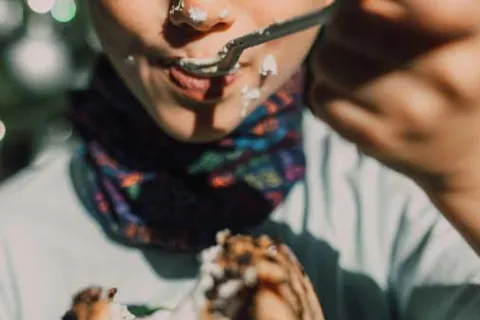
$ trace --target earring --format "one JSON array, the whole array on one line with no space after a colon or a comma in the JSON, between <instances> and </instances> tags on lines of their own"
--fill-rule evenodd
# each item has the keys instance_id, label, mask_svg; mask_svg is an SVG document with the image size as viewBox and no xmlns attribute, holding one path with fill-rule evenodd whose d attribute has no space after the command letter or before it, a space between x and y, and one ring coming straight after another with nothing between
<instances>
[{"instance_id":1,"label":"earring","mask_svg":"<svg viewBox=\"0 0 480 320\"><path fill-rule=\"evenodd\" d=\"M124 59L124 63L128 65L131 65L132 66L136 64L136 60L134 56L133 55L129 55Z\"/></svg>"}]
</instances>

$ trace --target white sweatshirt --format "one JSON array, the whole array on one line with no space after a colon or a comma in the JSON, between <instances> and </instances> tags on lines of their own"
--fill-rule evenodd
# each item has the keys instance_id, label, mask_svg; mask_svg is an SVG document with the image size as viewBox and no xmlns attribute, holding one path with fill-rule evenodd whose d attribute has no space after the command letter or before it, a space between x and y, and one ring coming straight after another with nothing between
<instances>
[{"instance_id":1,"label":"white sweatshirt","mask_svg":"<svg viewBox=\"0 0 480 320\"><path fill-rule=\"evenodd\" d=\"M432 206L423 192L410 181L358 152L356 148L307 113L304 120L305 146L308 166L306 181L297 184L285 202L272 213L271 219L251 232L277 235L295 251L313 282L328 320L366 319L370 320L407 319L464 320L480 318L480 259L443 217ZM87 169L85 164L70 148L47 150L41 160L0 187L0 320L58 320L70 305L72 295L81 288L92 284L118 288L117 302L128 305L137 304L173 308L179 305L192 288L198 267L195 256L190 254L167 254L158 250L127 247L108 239L88 209L90 203L80 182ZM80 193L75 192L74 183L79 189Z\"/></svg>"}]
</instances>

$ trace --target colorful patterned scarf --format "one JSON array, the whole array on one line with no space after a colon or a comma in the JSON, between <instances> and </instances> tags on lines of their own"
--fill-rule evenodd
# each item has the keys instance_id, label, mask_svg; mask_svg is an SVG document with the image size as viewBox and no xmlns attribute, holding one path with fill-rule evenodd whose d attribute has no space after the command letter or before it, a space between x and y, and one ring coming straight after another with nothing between
<instances>
[{"instance_id":1,"label":"colorful patterned scarf","mask_svg":"<svg viewBox=\"0 0 480 320\"><path fill-rule=\"evenodd\" d=\"M213 243L217 231L227 228L237 233L247 227L261 224L285 198L296 182L304 178L305 166L301 132L302 109L300 101L301 79L300 73L252 113L245 120L234 132L216 143L190 144L177 141L165 134L147 114L116 75L108 61L102 56L94 71L92 82L88 90L72 93L72 104L70 118L84 143L85 158L94 176L89 186L99 221L112 234L131 244L147 244L169 250L199 250Z\"/></svg>"}]
</instances>

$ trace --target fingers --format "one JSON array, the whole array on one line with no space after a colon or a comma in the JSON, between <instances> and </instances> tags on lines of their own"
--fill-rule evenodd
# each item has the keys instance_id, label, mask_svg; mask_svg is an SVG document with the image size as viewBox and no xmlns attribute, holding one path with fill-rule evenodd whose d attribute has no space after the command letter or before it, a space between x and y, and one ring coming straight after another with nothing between
<instances>
[{"instance_id":1,"label":"fingers","mask_svg":"<svg viewBox=\"0 0 480 320\"><path fill-rule=\"evenodd\" d=\"M392 143L394 134L418 138L427 136L434 126L449 111L448 104L443 95L438 94L440 89L434 85L423 75L404 69L391 70L380 63L351 50L338 43L326 39L325 45L318 48L315 75L316 82L311 90L310 100L314 108L314 113L321 118L347 139L357 143L362 149L367 150L380 147L388 149L397 148Z\"/></svg>"},{"instance_id":2,"label":"fingers","mask_svg":"<svg viewBox=\"0 0 480 320\"><path fill-rule=\"evenodd\" d=\"M280 245L280 251L285 254L285 258L287 258L287 263L290 267L292 283L292 287L298 292L300 292L300 299L304 307L304 320L320 320L324 319L320 303L317 297L314 289L309 278L300 262L293 251L286 245Z\"/></svg>"},{"instance_id":3,"label":"fingers","mask_svg":"<svg viewBox=\"0 0 480 320\"><path fill-rule=\"evenodd\" d=\"M297 318L290 308L285 303L282 297L279 297L276 293L269 290L260 290L256 296L254 302L256 308L253 309L254 315L252 318L256 319L269 320L277 319L280 320L292 320Z\"/></svg>"},{"instance_id":4,"label":"fingers","mask_svg":"<svg viewBox=\"0 0 480 320\"><path fill-rule=\"evenodd\" d=\"M480 1L473 0L350 0L345 0L327 29L323 47L334 43L341 44L343 47L393 68L409 61L413 58L430 52L430 50L445 44L447 40L423 33L413 27L412 19L418 19L417 24L423 24L425 28L442 29L442 34L451 34L468 30L472 31L475 25L475 30L480 29Z\"/></svg>"},{"instance_id":5,"label":"fingers","mask_svg":"<svg viewBox=\"0 0 480 320\"><path fill-rule=\"evenodd\" d=\"M338 14L340 14L345 10L358 10L370 15L374 15L383 18L392 22L399 22L427 33L450 37L456 35L476 33L480 30L480 2L476 0L342 0L336 0L342 2Z\"/></svg>"},{"instance_id":6,"label":"fingers","mask_svg":"<svg viewBox=\"0 0 480 320\"><path fill-rule=\"evenodd\" d=\"M480 83L480 74L471 62L477 60L480 53L480 35L447 42L413 32L404 28L385 23L385 19L361 13L351 11L338 18L335 23L326 31L321 44L316 47L312 56L314 60L311 65L316 78L340 92L351 97L356 89L363 87L367 84L394 71L408 70L412 75L428 81L432 85L436 85L436 90L448 96L454 101L464 102L469 99L477 99ZM422 88L432 91L432 87ZM421 81L413 78L414 83ZM375 105L369 105L375 109Z\"/></svg>"},{"instance_id":7,"label":"fingers","mask_svg":"<svg viewBox=\"0 0 480 320\"><path fill-rule=\"evenodd\" d=\"M348 95L355 89L376 78L388 72L391 68L365 56L362 52L352 50L342 43L338 42L336 38L332 37L327 29L320 45L316 47L312 57L313 61L311 66L314 77L318 81L323 82Z\"/></svg>"},{"instance_id":8,"label":"fingers","mask_svg":"<svg viewBox=\"0 0 480 320\"><path fill-rule=\"evenodd\" d=\"M408 21L425 31L446 36L476 33L479 31L480 23L480 2L476 0L391 0L407 8L408 15Z\"/></svg>"},{"instance_id":9,"label":"fingers","mask_svg":"<svg viewBox=\"0 0 480 320\"><path fill-rule=\"evenodd\" d=\"M445 41L445 40L427 36L409 28L403 24L393 23L383 16L376 15L367 13L361 10L346 10L337 15L333 23L326 28L324 43L338 43L343 47L367 57L386 66L396 67L427 51L434 46Z\"/></svg>"},{"instance_id":10,"label":"fingers","mask_svg":"<svg viewBox=\"0 0 480 320\"><path fill-rule=\"evenodd\" d=\"M315 106L313 112L330 126L339 134L346 139L355 143L365 152L367 153L376 146L387 146L391 140L388 129L382 120L363 108L363 106L343 97L330 88L323 86L317 86L314 90L314 96Z\"/></svg>"},{"instance_id":11,"label":"fingers","mask_svg":"<svg viewBox=\"0 0 480 320\"><path fill-rule=\"evenodd\" d=\"M457 41L448 45L443 46L434 51L415 60L409 66L413 71L427 79L432 83L436 85L438 91L447 96L451 101L451 105L466 105L474 106L478 100L480 84L480 73L476 62L480 56L480 36L476 36L470 38Z\"/></svg>"},{"instance_id":12,"label":"fingers","mask_svg":"<svg viewBox=\"0 0 480 320\"><path fill-rule=\"evenodd\" d=\"M387 18L369 15L358 10L343 13L335 21L330 30L327 29L321 44L314 49L311 67L314 74L314 89L310 91L312 105L316 106L314 112L347 139L353 141L365 150L382 147L390 149L398 147L391 145L395 134L417 139L426 137L432 130L432 126L448 113L448 100L440 92L460 95L459 91L476 92L472 87L480 85L477 72L471 71L468 81L463 81L463 74L469 61L474 61L476 50L460 48L456 51L449 50L450 55L444 58L444 64L429 56L442 56L436 53L443 48L429 49L434 43L428 41L428 37L419 36L410 30L385 22ZM456 63L461 65L457 70L448 58L455 58L451 52L461 54L466 58ZM412 59L416 54L420 57ZM423 55L429 58L422 59Z\"/></svg>"}]
</instances>

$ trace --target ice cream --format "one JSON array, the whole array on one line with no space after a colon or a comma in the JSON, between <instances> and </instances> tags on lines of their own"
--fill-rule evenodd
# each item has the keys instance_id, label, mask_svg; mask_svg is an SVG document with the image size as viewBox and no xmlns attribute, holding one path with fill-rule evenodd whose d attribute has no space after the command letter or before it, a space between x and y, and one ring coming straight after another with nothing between
<instances>
[{"instance_id":1,"label":"ice cream","mask_svg":"<svg viewBox=\"0 0 480 320\"><path fill-rule=\"evenodd\" d=\"M264 58L262 65L260 69L260 74L263 76L273 75L277 75L278 73L278 68L276 58L271 53Z\"/></svg>"}]
</instances>

